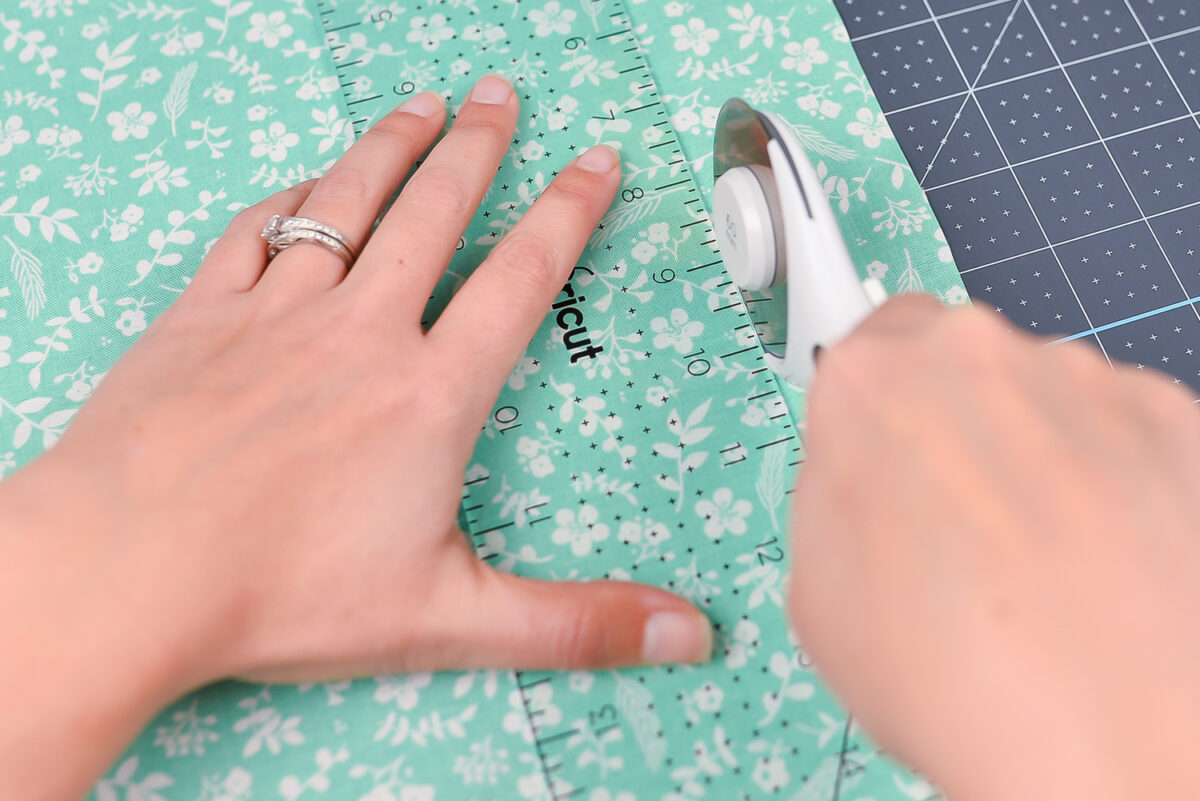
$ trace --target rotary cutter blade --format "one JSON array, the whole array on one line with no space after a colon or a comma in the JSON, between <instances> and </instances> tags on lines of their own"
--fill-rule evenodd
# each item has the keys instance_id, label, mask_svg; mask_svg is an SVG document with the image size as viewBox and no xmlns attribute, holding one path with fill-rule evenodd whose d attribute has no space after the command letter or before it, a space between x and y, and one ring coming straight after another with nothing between
<instances>
[{"instance_id":1,"label":"rotary cutter blade","mask_svg":"<svg viewBox=\"0 0 1200 801\"><path fill-rule=\"evenodd\" d=\"M805 390L814 376L816 352L844 337L887 298L878 279L859 280L821 184L798 139L787 123L774 114L757 111L739 98L725 102L718 118L714 146L714 176L713 220L716 235L729 275L747 296L758 335L767 351L767 364L790 384Z\"/></svg>"}]
</instances>

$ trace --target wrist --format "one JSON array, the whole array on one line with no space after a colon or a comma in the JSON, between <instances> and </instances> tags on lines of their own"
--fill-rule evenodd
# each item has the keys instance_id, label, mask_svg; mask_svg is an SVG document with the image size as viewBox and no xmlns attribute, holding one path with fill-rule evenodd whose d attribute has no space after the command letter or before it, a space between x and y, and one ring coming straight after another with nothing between
<instances>
[{"instance_id":1,"label":"wrist","mask_svg":"<svg viewBox=\"0 0 1200 801\"><path fill-rule=\"evenodd\" d=\"M185 588L172 588L168 577L157 573L153 551L166 545L161 536L157 545L121 522L104 499L98 498L68 460L45 455L0 483L0 602L10 614L0 617L0 638L15 645L8 660L0 661L0 708L7 710L0 726L0 798L41 787L45 798L79 796L161 707L191 689L215 677L202 659L206 639L193 622ZM79 757L65 770L60 757L64 751Z\"/></svg>"}]
</instances>

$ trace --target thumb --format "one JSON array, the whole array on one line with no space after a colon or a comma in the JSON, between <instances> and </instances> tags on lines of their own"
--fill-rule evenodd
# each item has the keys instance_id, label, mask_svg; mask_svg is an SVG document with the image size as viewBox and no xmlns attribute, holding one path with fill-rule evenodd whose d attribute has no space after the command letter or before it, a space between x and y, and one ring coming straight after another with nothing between
<instances>
[{"instance_id":1,"label":"thumb","mask_svg":"<svg viewBox=\"0 0 1200 801\"><path fill-rule=\"evenodd\" d=\"M481 565L475 592L477 614L469 616L458 651L464 662L479 666L503 666L521 669L595 669L631 665L708 661L713 647L712 629L706 616L690 603L668 592L640 584L619 581L555 582L518 577Z\"/></svg>"}]
</instances>

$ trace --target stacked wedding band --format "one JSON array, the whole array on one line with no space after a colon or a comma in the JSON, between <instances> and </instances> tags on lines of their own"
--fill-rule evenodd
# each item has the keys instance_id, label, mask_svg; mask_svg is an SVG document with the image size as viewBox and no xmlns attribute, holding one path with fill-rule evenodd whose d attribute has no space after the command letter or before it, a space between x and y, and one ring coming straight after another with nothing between
<instances>
[{"instance_id":1,"label":"stacked wedding band","mask_svg":"<svg viewBox=\"0 0 1200 801\"><path fill-rule=\"evenodd\" d=\"M263 229L261 235L268 243L268 259L274 258L281 251L293 245L308 242L320 245L335 253L343 259L348 267L352 265L357 256L353 247L345 236L335 228L311 219L276 214L272 216Z\"/></svg>"}]
</instances>

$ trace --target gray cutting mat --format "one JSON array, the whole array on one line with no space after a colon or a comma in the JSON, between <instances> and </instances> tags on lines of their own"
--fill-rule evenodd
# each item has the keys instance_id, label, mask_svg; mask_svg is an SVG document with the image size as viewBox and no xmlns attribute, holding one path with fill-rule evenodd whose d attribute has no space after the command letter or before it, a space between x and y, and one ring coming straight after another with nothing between
<instances>
[{"instance_id":1,"label":"gray cutting mat","mask_svg":"<svg viewBox=\"0 0 1200 801\"><path fill-rule=\"evenodd\" d=\"M970 295L1008 317L1014 326L1040 335L1091 340L1111 360L1162 369L1200 393L1200 192L1200 80L1200 0L899 0L836 0L850 36L878 98L944 230Z\"/></svg>"}]
</instances>

